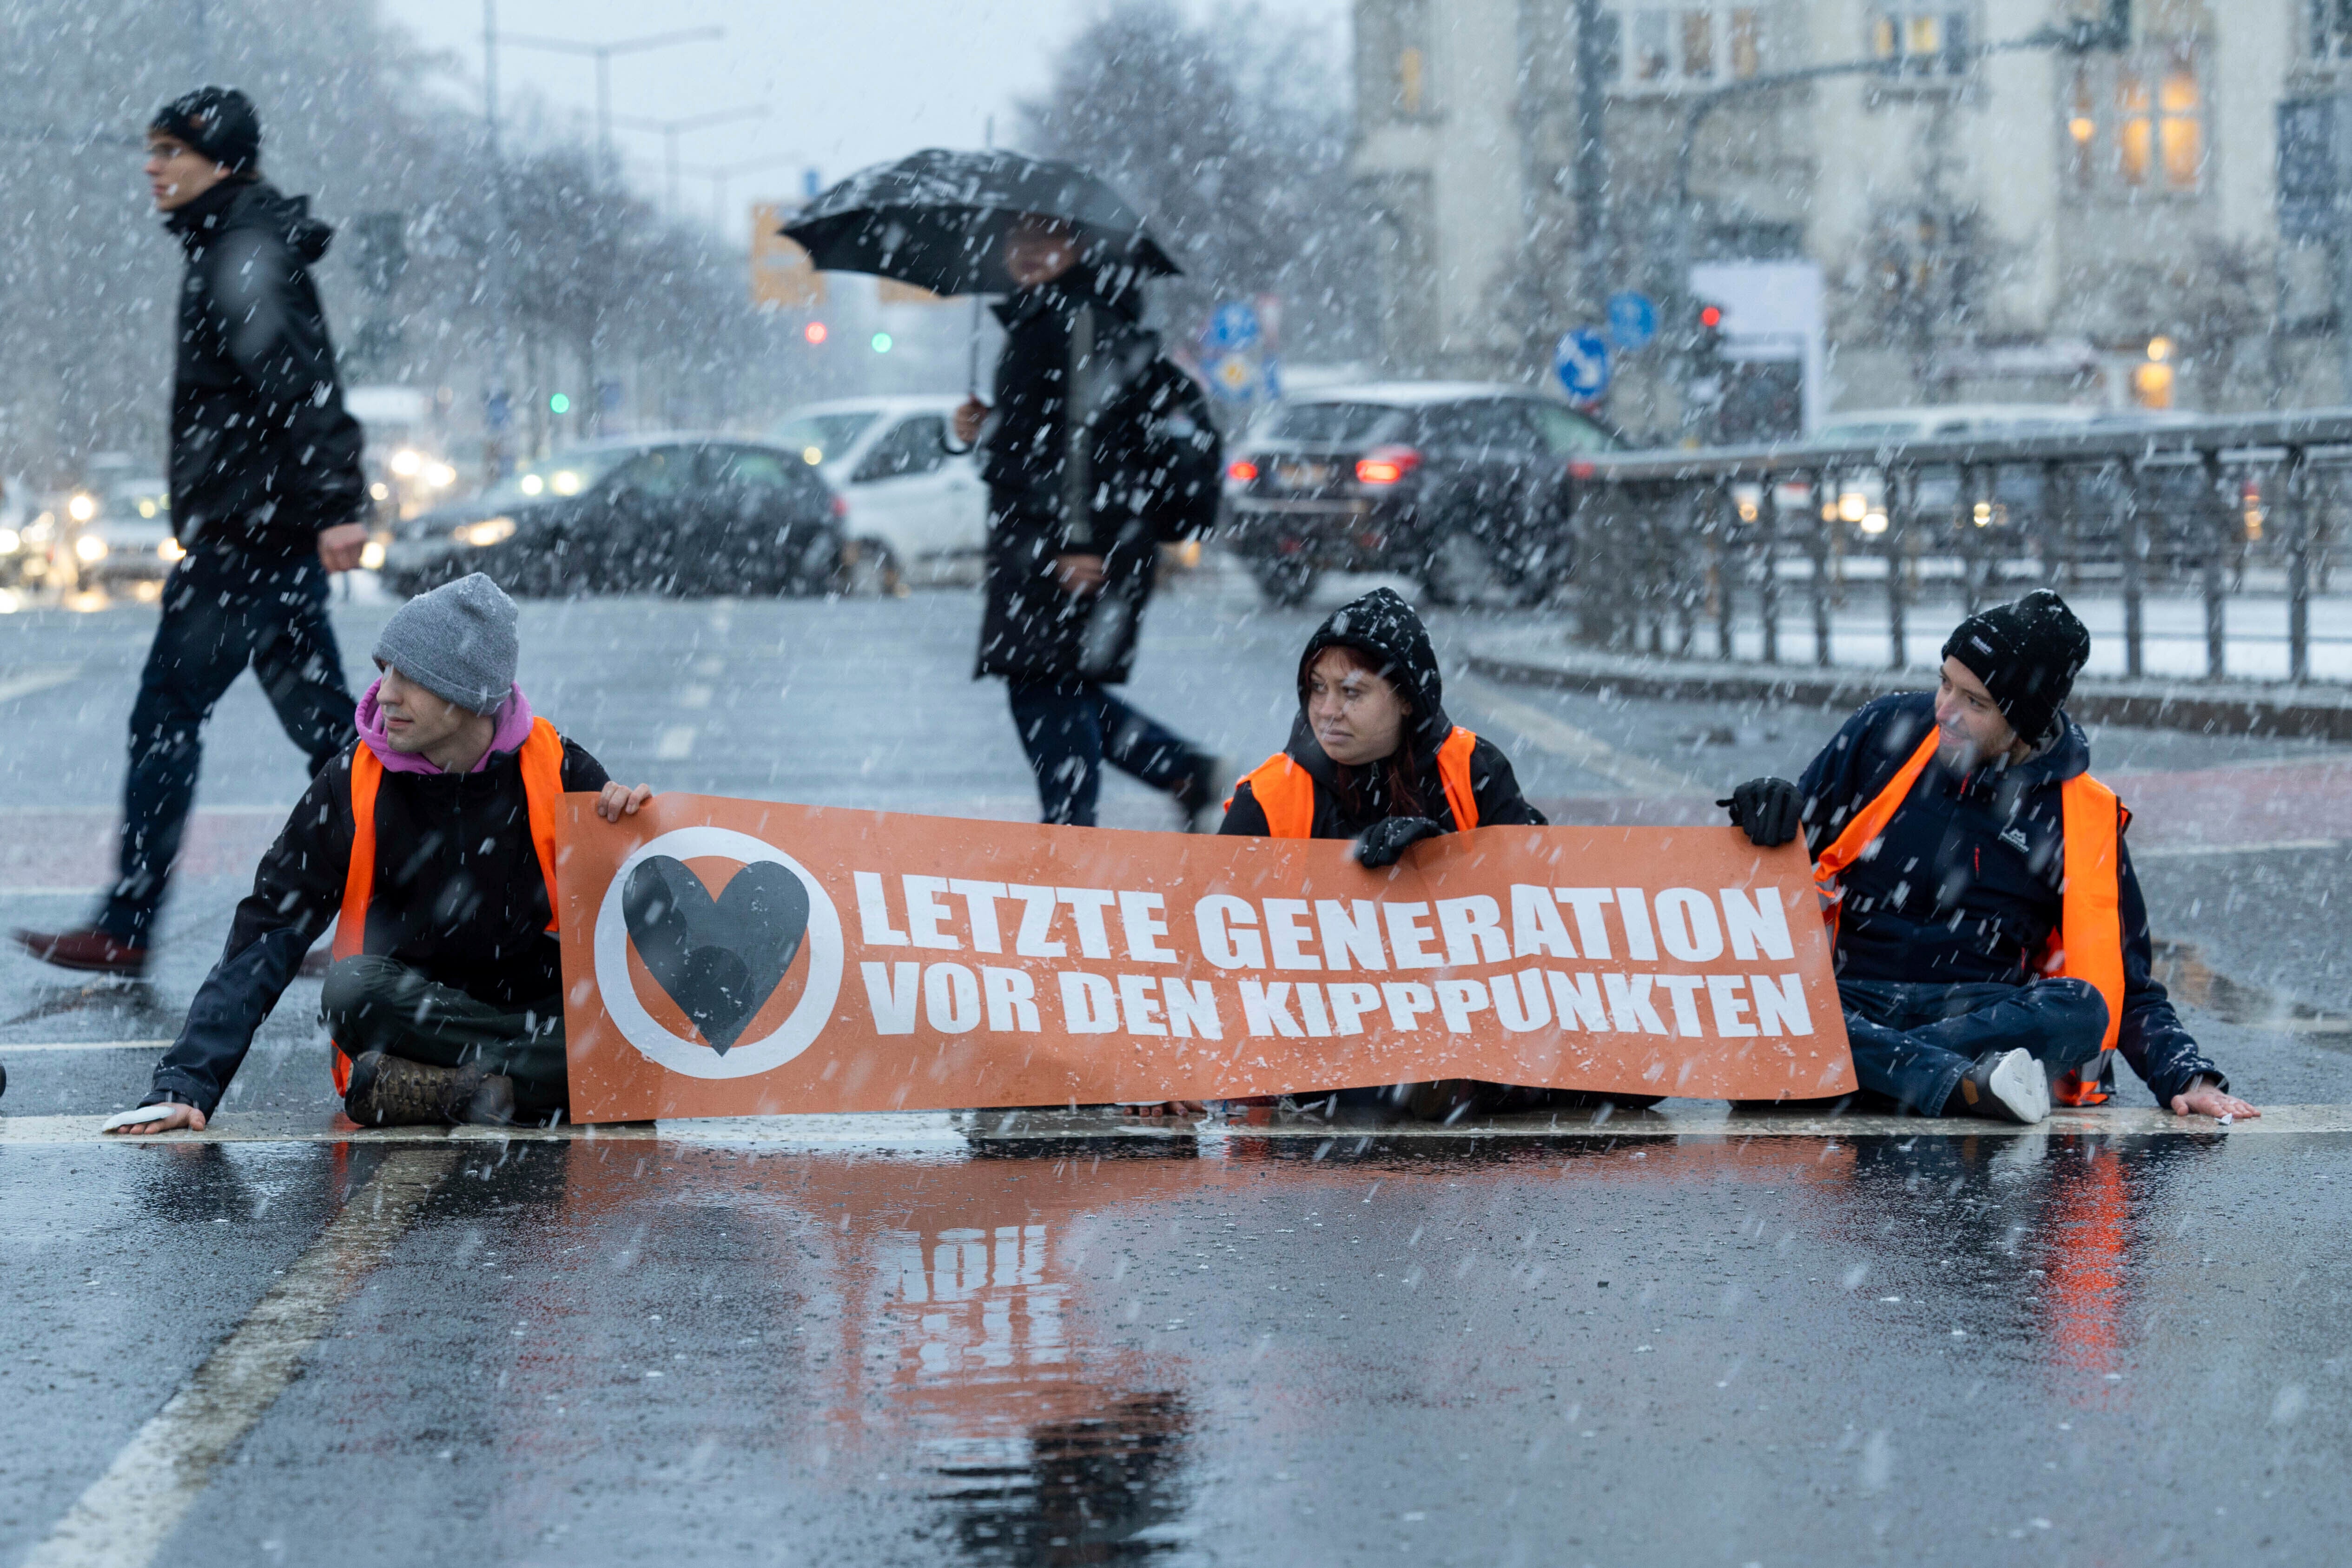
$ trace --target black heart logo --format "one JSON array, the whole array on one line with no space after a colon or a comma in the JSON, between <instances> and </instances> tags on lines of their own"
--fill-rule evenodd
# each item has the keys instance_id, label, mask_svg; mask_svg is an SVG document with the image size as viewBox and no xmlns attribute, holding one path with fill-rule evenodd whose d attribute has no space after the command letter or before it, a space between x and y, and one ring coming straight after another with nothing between
<instances>
[{"instance_id":1,"label":"black heart logo","mask_svg":"<svg viewBox=\"0 0 2352 1568\"><path fill-rule=\"evenodd\" d=\"M800 879L781 863L761 862L742 866L714 900L699 878L679 859L656 855L638 864L624 889L623 908L627 930L649 973L722 1057L774 992L798 952L807 927L810 900Z\"/></svg>"}]
</instances>

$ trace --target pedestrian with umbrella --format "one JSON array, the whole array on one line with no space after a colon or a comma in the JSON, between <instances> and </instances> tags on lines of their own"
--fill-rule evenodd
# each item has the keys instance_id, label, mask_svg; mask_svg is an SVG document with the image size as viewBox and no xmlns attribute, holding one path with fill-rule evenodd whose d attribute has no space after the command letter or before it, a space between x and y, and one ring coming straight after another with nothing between
<instances>
[{"instance_id":1,"label":"pedestrian with umbrella","mask_svg":"<svg viewBox=\"0 0 2352 1568\"><path fill-rule=\"evenodd\" d=\"M1045 823L1093 826L1105 761L1172 797L1189 831L1205 826L1220 795L1224 764L1105 689L1128 679L1161 542L1195 536L1214 521L1222 447L1202 391L1141 324L1144 281L1178 270L1136 216L1105 184L1075 166L1004 153L966 153L931 150L857 174L818 197L784 233L807 248L817 268L874 272L945 293L1004 293L995 310L1006 331L991 407L975 395L957 414L957 439L979 445L991 500L986 596L975 678L1004 677L1017 732L1037 779Z\"/></svg>"}]
</instances>

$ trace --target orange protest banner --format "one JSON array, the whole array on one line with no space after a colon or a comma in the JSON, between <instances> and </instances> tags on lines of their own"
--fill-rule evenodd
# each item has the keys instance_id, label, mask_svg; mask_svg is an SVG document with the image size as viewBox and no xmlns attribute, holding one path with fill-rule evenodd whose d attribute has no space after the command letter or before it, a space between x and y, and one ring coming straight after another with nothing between
<instances>
[{"instance_id":1,"label":"orange protest banner","mask_svg":"<svg viewBox=\"0 0 2352 1568\"><path fill-rule=\"evenodd\" d=\"M1855 1085L1817 903L1801 846L1759 851L1732 827L1492 827L1422 843L1387 871L1356 866L1346 843L1213 837L1003 824L670 795L619 826L597 819L589 795L568 796L557 824L572 1117L583 1121L1223 1098L1460 1078L1564 1089L1763 1100L1847 1094Z\"/></svg>"}]
</instances>

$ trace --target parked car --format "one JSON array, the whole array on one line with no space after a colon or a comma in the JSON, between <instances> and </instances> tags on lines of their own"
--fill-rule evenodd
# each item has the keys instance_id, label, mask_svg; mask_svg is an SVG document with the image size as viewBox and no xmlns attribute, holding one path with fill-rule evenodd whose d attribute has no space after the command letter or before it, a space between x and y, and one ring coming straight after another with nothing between
<instances>
[{"instance_id":1,"label":"parked car","mask_svg":"<svg viewBox=\"0 0 2352 1568\"><path fill-rule=\"evenodd\" d=\"M70 545L78 578L85 586L109 586L139 582L161 583L186 552L173 534L168 480L159 477L122 479L108 485L103 492L80 491L68 500L68 517L87 508L92 515L76 521Z\"/></svg>"},{"instance_id":2,"label":"parked car","mask_svg":"<svg viewBox=\"0 0 2352 1568\"><path fill-rule=\"evenodd\" d=\"M410 594L478 569L517 594L643 591L679 594L815 594L834 586L840 568L844 507L800 455L771 445L724 437L677 435L611 440L568 450L519 471L468 502L434 509L400 524L382 568L389 585Z\"/></svg>"},{"instance_id":3,"label":"parked car","mask_svg":"<svg viewBox=\"0 0 2352 1568\"><path fill-rule=\"evenodd\" d=\"M1276 405L1254 422L1229 460L1222 538L1276 603L1300 603L1324 571L1393 572L1418 578L1434 604L1462 604L1498 595L1518 603L1536 603L1567 577L1573 566L1569 465L1578 455L1622 448L1621 437L1559 401L1521 386L1450 383L1394 383L1333 387Z\"/></svg>"},{"instance_id":4,"label":"parked car","mask_svg":"<svg viewBox=\"0 0 2352 1568\"><path fill-rule=\"evenodd\" d=\"M908 585L976 582L981 574L987 524L987 499L973 454L950 450L951 416L961 396L861 397L811 405L793 411L774 427L770 439L817 470L845 502L845 569L852 591L903 592Z\"/></svg>"}]
</instances>

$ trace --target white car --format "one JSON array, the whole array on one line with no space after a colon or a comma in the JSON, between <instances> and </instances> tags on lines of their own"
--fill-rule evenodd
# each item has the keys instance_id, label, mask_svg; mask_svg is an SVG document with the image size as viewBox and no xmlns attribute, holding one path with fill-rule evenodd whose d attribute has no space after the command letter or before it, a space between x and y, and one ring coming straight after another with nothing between
<instances>
[{"instance_id":1,"label":"white car","mask_svg":"<svg viewBox=\"0 0 2352 1568\"><path fill-rule=\"evenodd\" d=\"M812 405L793 411L775 426L768 438L814 466L848 509L843 525L845 567L854 589L900 594L912 584L973 584L981 577L987 524L987 498L973 453L950 451L952 416L961 395L858 397Z\"/></svg>"}]
</instances>

